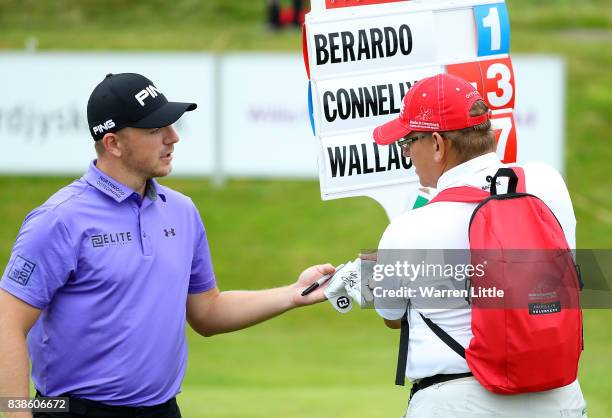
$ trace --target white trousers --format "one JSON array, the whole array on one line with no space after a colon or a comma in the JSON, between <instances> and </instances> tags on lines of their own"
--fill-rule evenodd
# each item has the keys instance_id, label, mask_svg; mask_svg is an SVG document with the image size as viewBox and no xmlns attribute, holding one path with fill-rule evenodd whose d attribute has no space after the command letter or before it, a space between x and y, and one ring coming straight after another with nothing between
<instances>
[{"instance_id":1,"label":"white trousers","mask_svg":"<svg viewBox=\"0 0 612 418\"><path fill-rule=\"evenodd\" d=\"M586 404L577 380L566 386L548 391L514 395L497 395L487 390L479 384L474 377L467 377L433 385L416 393L411 400L406 415L402 418L473 418L490 417L511 418L546 418L550 417L577 418L586 418Z\"/></svg>"}]
</instances>

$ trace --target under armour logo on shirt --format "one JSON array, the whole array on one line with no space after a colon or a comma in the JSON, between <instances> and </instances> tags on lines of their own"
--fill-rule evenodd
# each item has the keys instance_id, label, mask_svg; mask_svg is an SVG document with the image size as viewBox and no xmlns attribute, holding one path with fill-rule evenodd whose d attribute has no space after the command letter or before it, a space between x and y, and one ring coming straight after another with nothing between
<instances>
[{"instance_id":1,"label":"under armour logo on shirt","mask_svg":"<svg viewBox=\"0 0 612 418\"><path fill-rule=\"evenodd\" d=\"M175 236L176 234L174 228L169 228L171 229L164 229L165 236L167 237L171 236Z\"/></svg>"}]
</instances>

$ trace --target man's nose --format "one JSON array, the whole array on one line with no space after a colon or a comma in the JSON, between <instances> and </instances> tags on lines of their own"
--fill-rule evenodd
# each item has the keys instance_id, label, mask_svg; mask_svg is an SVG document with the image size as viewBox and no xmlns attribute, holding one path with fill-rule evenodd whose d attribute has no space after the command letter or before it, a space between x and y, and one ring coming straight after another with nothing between
<instances>
[{"instance_id":1,"label":"man's nose","mask_svg":"<svg viewBox=\"0 0 612 418\"><path fill-rule=\"evenodd\" d=\"M408 145L408 146L402 149L402 153L403 157L408 158L410 157L410 145Z\"/></svg>"},{"instance_id":2,"label":"man's nose","mask_svg":"<svg viewBox=\"0 0 612 418\"><path fill-rule=\"evenodd\" d=\"M180 139L178 134L175 129L172 125L171 125L164 128L165 131L164 136L164 142L168 144L172 144L178 142Z\"/></svg>"}]
</instances>

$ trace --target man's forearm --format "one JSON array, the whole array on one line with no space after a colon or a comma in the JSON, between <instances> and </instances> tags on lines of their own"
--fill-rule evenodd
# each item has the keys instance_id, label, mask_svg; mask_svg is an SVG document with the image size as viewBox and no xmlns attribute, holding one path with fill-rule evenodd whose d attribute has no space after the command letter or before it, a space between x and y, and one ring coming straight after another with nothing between
<instances>
[{"instance_id":1,"label":"man's forearm","mask_svg":"<svg viewBox=\"0 0 612 418\"><path fill-rule=\"evenodd\" d=\"M211 335L239 330L259 323L283 313L294 307L292 303L292 291L291 286L270 289L253 291L227 291L219 293L205 314L205 329L195 330L205 335Z\"/></svg>"},{"instance_id":2,"label":"man's forearm","mask_svg":"<svg viewBox=\"0 0 612 418\"><path fill-rule=\"evenodd\" d=\"M12 398L19 397L29 397L29 364L27 350L26 336L23 332L3 329L0 328L0 396ZM5 412L5 418L21 418L32 417L30 412L13 413Z\"/></svg>"},{"instance_id":3,"label":"man's forearm","mask_svg":"<svg viewBox=\"0 0 612 418\"><path fill-rule=\"evenodd\" d=\"M200 334L206 336L239 330L259 323L283 313L295 307L309 305L325 300L324 285L303 297L302 292L317 280L326 275L332 274L335 270L331 263L312 266L303 271L296 282L288 286L256 291L231 291L221 292L216 287L207 291L188 295L187 302L187 318L192 328Z\"/></svg>"}]
</instances>

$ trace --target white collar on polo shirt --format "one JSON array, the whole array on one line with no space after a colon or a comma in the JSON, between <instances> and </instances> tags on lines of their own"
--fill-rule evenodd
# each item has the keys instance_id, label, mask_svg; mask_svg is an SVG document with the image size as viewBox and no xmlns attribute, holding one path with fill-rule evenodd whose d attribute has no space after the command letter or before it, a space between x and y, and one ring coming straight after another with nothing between
<instances>
[{"instance_id":1,"label":"white collar on polo shirt","mask_svg":"<svg viewBox=\"0 0 612 418\"><path fill-rule=\"evenodd\" d=\"M442 174L437 183L437 190L440 191L447 188L466 184L467 178L485 170L489 170L497 165L502 165L496 153L491 152L472 159L454 167Z\"/></svg>"}]
</instances>

